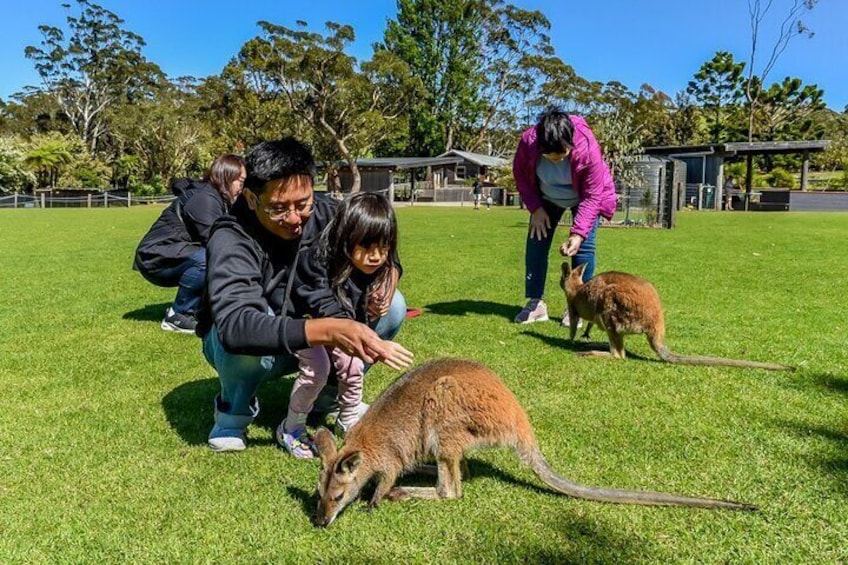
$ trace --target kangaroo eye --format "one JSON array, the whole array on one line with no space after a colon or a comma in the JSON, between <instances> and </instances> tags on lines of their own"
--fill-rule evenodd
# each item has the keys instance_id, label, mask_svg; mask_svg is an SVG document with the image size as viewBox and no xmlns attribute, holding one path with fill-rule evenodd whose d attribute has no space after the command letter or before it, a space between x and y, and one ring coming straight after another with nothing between
<instances>
[{"instance_id":1,"label":"kangaroo eye","mask_svg":"<svg viewBox=\"0 0 848 565\"><path fill-rule=\"evenodd\" d=\"M339 502L343 499L344 495L344 492L341 493L333 498L333 502Z\"/></svg>"}]
</instances>

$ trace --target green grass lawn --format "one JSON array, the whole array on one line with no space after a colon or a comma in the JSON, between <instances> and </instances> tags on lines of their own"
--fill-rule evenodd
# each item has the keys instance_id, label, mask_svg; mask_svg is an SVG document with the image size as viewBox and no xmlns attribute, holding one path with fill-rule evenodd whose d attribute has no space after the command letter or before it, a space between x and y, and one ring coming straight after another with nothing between
<instances>
[{"instance_id":1,"label":"green grass lawn","mask_svg":"<svg viewBox=\"0 0 848 565\"><path fill-rule=\"evenodd\" d=\"M356 503L325 531L310 526L319 463L294 460L274 445L271 432L283 415L291 380L266 384L260 391L263 412L250 430L250 449L240 454L214 454L205 447L218 382L194 337L161 331L158 324L174 292L151 286L130 269L134 247L162 208L0 211L0 443L0 562L253 563L375 562L580 563L836 563L848 560L848 313L846 298L848 214L682 213L675 231L604 229L599 233L599 270L630 271L654 281L664 301L671 350L798 365L796 374L726 368L672 366L658 361L640 335L628 338L628 361L578 358L556 322L521 326L510 323L523 302L523 253L526 211L420 207L398 209L405 274L401 286L411 306L427 309L423 316L408 320L397 338L422 361L445 355L481 360L497 371L527 409L548 460L563 475L586 484L733 499L761 505L757 513L623 506L574 500L552 494L507 450L473 451L462 501L387 503L373 513ZM398 375L382 365L369 372L364 396L371 400ZM550 309L555 316L564 308L554 248L548 283Z\"/></svg>"}]
</instances>

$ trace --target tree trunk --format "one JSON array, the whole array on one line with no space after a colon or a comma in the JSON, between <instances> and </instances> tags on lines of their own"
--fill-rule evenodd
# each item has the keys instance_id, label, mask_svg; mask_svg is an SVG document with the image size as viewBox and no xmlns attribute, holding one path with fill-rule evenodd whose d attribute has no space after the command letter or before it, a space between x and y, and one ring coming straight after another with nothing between
<instances>
[{"instance_id":1,"label":"tree trunk","mask_svg":"<svg viewBox=\"0 0 848 565\"><path fill-rule=\"evenodd\" d=\"M755 105L756 101L752 99L749 102L749 108L748 131L748 142L751 143L753 142L753 127L754 121Z\"/></svg>"},{"instance_id":2,"label":"tree trunk","mask_svg":"<svg viewBox=\"0 0 848 565\"><path fill-rule=\"evenodd\" d=\"M348 163L351 169L352 181L351 193L359 192L361 187L361 176L355 158L347 147L344 138L340 137L332 126L326 120L323 115L318 118L321 125L333 138L342 156Z\"/></svg>"},{"instance_id":3,"label":"tree trunk","mask_svg":"<svg viewBox=\"0 0 848 565\"><path fill-rule=\"evenodd\" d=\"M355 159L349 159L348 162L351 168L352 180L351 193L358 193L361 189L361 175L357 165Z\"/></svg>"}]
</instances>

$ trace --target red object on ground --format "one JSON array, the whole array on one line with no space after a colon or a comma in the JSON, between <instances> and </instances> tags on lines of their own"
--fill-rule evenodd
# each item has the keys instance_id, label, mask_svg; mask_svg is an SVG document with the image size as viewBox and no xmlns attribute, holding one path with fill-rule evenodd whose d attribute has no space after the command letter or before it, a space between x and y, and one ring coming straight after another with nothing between
<instances>
[{"instance_id":1,"label":"red object on ground","mask_svg":"<svg viewBox=\"0 0 848 565\"><path fill-rule=\"evenodd\" d=\"M406 317L407 318L413 318L421 315L422 314L422 310L420 309L412 308L407 308Z\"/></svg>"}]
</instances>

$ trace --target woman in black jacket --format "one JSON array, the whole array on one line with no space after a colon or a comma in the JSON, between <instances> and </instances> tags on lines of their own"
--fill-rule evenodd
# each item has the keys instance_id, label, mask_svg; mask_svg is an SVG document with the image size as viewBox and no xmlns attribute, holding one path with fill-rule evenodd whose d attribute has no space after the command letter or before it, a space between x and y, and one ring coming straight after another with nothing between
<instances>
[{"instance_id":1,"label":"woman in black jacket","mask_svg":"<svg viewBox=\"0 0 848 565\"><path fill-rule=\"evenodd\" d=\"M185 333L194 333L196 325L196 311L200 303L205 279L206 263L206 247L212 225L218 218L228 213L231 205L242 191L246 173L244 159L229 153L215 159L203 180L179 179L173 182L171 187L177 198L160 216L141 241L136 251L134 266L149 282L162 287L178 287L176 297L161 323L161 329Z\"/></svg>"}]
</instances>

